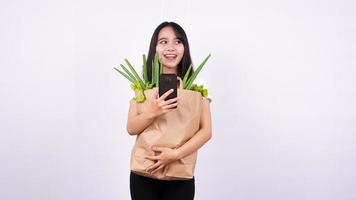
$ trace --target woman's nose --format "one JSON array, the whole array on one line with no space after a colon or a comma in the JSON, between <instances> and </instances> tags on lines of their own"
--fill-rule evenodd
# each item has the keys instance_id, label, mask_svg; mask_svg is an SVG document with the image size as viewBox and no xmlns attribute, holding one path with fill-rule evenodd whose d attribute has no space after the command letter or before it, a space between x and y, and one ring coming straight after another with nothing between
<instances>
[{"instance_id":1,"label":"woman's nose","mask_svg":"<svg viewBox=\"0 0 356 200\"><path fill-rule=\"evenodd\" d=\"M165 47L167 47L166 50L169 51L174 51L175 49L174 44L170 43L167 43L169 44Z\"/></svg>"},{"instance_id":2,"label":"woman's nose","mask_svg":"<svg viewBox=\"0 0 356 200\"><path fill-rule=\"evenodd\" d=\"M176 48L172 45L169 45L166 50L169 51L174 51L175 49Z\"/></svg>"}]
</instances>

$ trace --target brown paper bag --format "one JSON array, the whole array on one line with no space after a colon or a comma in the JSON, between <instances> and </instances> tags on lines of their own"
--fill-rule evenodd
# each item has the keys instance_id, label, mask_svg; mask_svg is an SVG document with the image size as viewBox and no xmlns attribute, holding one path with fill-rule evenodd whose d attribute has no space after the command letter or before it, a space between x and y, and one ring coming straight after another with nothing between
<instances>
[{"instance_id":1,"label":"brown paper bag","mask_svg":"<svg viewBox=\"0 0 356 200\"><path fill-rule=\"evenodd\" d=\"M157 179L168 180L178 180L189 179L193 177L197 156L197 151L181 159L171 163L155 173L150 174L144 170L155 162L144 157L150 155L150 156L155 155L155 152L150 149L154 145L172 148L178 148L190 139L199 129L203 97L200 92L183 89L182 80L178 77L181 86L177 89L177 94L180 100L177 108L156 118L141 134L137 135L134 147L133 147L131 155L131 171L141 175ZM153 89L149 89L144 91L146 99L143 103L138 103L138 113L144 112L147 108L151 100Z\"/></svg>"}]
</instances>

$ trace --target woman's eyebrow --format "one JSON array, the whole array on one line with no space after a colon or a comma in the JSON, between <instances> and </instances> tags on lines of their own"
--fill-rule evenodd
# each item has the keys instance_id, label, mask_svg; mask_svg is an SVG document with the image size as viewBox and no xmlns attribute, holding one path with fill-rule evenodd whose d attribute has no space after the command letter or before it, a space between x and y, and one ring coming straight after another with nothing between
<instances>
[{"instance_id":1,"label":"woman's eyebrow","mask_svg":"<svg viewBox=\"0 0 356 200\"><path fill-rule=\"evenodd\" d=\"M157 41L163 40L166 39L167 40L169 38L163 37L161 39L160 37ZM177 37L175 37L174 40L182 40Z\"/></svg>"},{"instance_id":2,"label":"woman's eyebrow","mask_svg":"<svg viewBox=\"0 0 356 200\"><path fill-rule=\"evenodd\" d=\"M168 39L164 37L163 38L159 38L158 41L165 39Z\"/></svg>"}]
</instances>

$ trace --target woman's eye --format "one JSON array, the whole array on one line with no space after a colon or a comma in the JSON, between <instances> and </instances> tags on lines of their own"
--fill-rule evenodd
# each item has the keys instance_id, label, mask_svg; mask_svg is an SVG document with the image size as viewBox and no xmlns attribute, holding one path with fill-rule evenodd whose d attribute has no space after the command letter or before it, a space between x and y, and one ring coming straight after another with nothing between
<instances>
[{"instance_id":1,"label":"woman's eye","mask_svg":"<svg viewBox=\"0 0 356 200\"><path fill-rule=\"evenodd\" d=\"M182 43L179 39L177 42L176 40L176 44L181 44Z\"/></svg>"},{"instance_id":2,"label":"woman's eye","mask_svg":"<svg viewBox=\"0 0 356 200\"><path fill-rule=\"evenodd\" d=\"M160 41L160 44L166 44L168 42L166 41Z\"/></svg>"}]
</instances>

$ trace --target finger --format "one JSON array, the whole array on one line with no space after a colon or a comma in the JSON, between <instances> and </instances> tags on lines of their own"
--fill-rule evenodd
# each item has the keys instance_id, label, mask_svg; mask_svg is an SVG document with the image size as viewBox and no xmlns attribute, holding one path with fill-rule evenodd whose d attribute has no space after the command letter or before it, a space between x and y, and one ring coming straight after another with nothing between
<instances>
[{"instance_id":1,"label":"finger","mask_svg":"<svg viewBox=\"0 0 356 200\"><path fill-rule=\"evenodd\" d=\"M158 106L161 107L168 105L173 103L178 102L179 98L177 97L172 99L166 100L159 100Z\"/></svg>"},{"instance_id":2,"label":"finger","mask_svg":"<svg viewBox=\"0 0 356 200\"><path fill-rule=\"evenodd\" d=\"M151 148L154 152L155 151L161 152L167 147L154 146Z\"/></svg>"},{"instance_id":3,"label":"finger","mask_svg":"<svg viewBox=\"0 0 356 200\"><path fill-rule=\"evenodd\" d=\"M168 111L172 108L178 105L178 101L177 103L175 103L168 105L164 106L163 109L168 109Z\"/></svg>"},{"instance_id":4,"label":"finger","mask_svg":"<svg viewBox=\"0 0 356 200\"><path fill-rule=\"evenodd\" d=\"M160 97L158 98L162 100L163 100L169 95L174 92L174 89L171 89L166 92Z\"/></svg>"},{"instance_id":5,"label":"finger","mask_svg":"<svg viewBox=\"0 0 356 200\"><path fill-rule=\"evenodd\" d=\"M146 168L146 171L150 173L153 171L151 170L153 170L160 166L162 164L159 162L156 163Z\"/></svg>"},{"instance_id":6,"label":"finger","mask_svg":"<svg viewBox=\"0 0 356 200\"><path fill-rule=\"evenodd\" d=\"M177 96L176 98L167 100L161 100L158 105L160 106L158 107L161 107L174 103L178 102L179 98Z\"/></svg>"},{"instance_id":7,"label":"finger","mask_svg":"<svg viewBox=\"0 0 356 200\"><path fill-rule=\"evenodd\" d=\"M159 156L145 156L145 158L151 160L156 161L154 160L159 160Z\"/></svg>"},{"instance_id":8,"label":"finger","mask_svg":"<svg viewBox=\"0 0 356 200\"><path fill-rule=\"evenodd\" d=\"M151 172L151 173L155 173L161 169L166 165L163 164L161 165L156 169Z\"/></svg>"},{"instance_id":9,"label":"finger","mask_svg":"<svg viewBox=\"0 0 356 200\"><path fill-rule=\"evenodd\" d=\"M157 96L159 96L158 92L158 88L154 88L153 90L152 99L156 99L160 97Z\"/></svg>"},{"instance_id":10,"label":"finger","mask_svg":"<svg viewBox=\"0 0 356 200\"><path fill-rule=\"evenodd\" d=\"M172 103L178 102L179 98L178 97L171 99L167 100L162 103L162 106L171 104Z\"/></svg>"}]
</instances>

